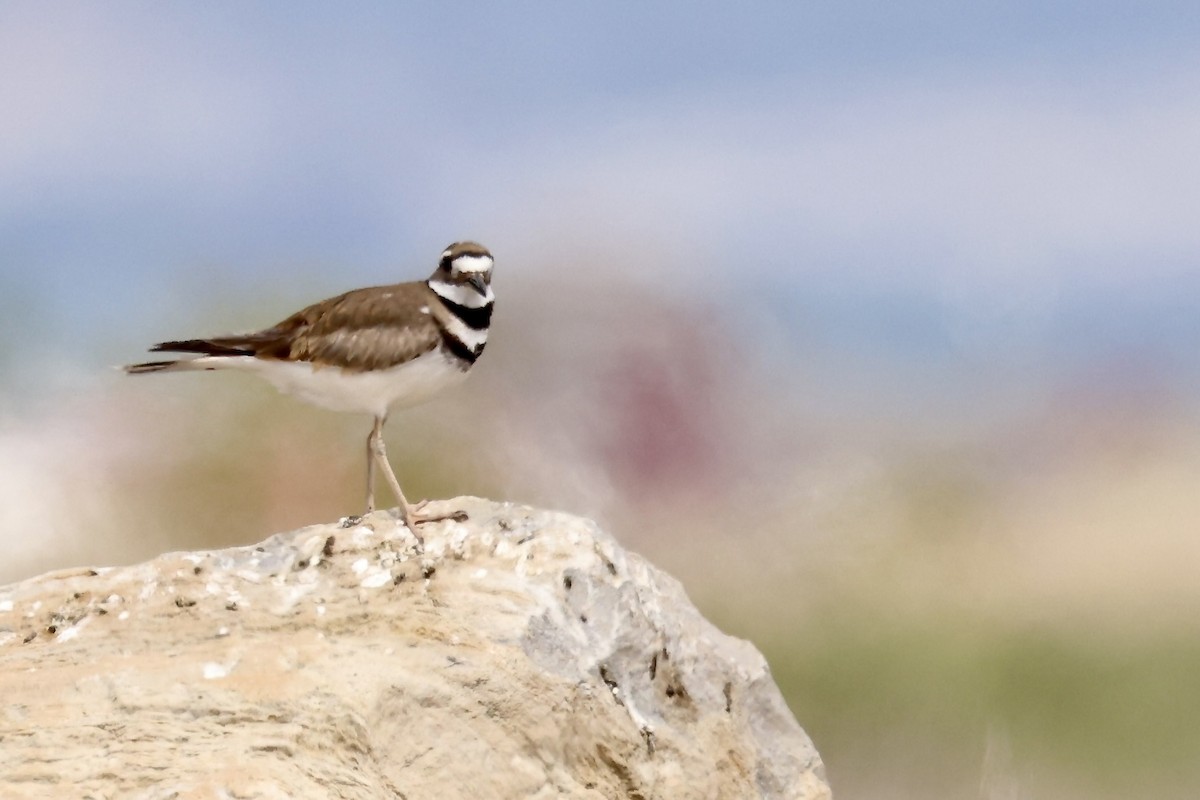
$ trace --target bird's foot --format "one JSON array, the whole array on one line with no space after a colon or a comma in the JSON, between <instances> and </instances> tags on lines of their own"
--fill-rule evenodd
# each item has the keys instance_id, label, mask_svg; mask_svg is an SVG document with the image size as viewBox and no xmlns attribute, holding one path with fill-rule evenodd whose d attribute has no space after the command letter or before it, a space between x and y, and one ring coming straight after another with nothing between
<instances>
[{"instance_id":1,"label":"bird's foot","mask_svg":"<svg viewBox=\"0 0 1200 800\"><path fill-rule=\"evenodd\" d=\"M425 510L431 501L427 499L422 500L415 504L409 509L411 517L416 524L448 520L452 520L458 522L465 522L468 518L467 512L460 510L455 510L445 513L436 513Z\"/></svg>"},{"instance_id":2,"label":"bird's foot","mask_svg":"<svg viewBox=\"0 0 1200 800\"><path fill-rule=\"evenodd\" d=\"M403 504L398 507L399 514L401 519L417 541L418 547L418 552L424 552L424 539L418 531L417 526L428 523L450 520L464 523L469 517L464 511L454 510L444 513L437 513L427 510L429 500L424 500L412 505Z\"/></svg>"}]
</instances>

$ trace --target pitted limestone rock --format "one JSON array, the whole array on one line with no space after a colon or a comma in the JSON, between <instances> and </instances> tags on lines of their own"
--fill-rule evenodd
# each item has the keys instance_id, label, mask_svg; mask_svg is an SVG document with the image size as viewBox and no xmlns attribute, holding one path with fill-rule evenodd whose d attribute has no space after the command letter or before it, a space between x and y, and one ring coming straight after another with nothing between
<instances>
[{"instance_id":1,"label":"pitted limestone rock","mask_svg":"<svg viewBox=\"0 0 1200 800\"><path fill-rule=\"evenodd\" d=\"M763 658L749 643L723 635L696 612L678 582L621 548L592 522L568 515L462 497L469 520L423 526L425 549L389 513L375 513L356 526L321 525L271 537L259 546L164 556L133 567L59 572L0 588L0 797L60 797L433 798L826 798L829 794L818 755L779 695Z\"/></svg>"}]
</instances>

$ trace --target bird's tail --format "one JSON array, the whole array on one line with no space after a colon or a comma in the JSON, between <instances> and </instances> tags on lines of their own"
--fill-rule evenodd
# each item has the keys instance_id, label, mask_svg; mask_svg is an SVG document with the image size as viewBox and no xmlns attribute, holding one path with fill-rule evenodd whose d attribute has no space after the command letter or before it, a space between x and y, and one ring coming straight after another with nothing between
<instances>
[{"instance_id":1,"label":"bird's tail","mask_svg":"<svg viewBox=\"0 0 1200 800\"><path fill-rule=\"evenodd\" d=\"M168 371L190 370L211 368L195 363L196 359L186 358L177 360L147 362L122 366L123 371L129 374L139 374Z\"/></svg>"},{"instance_id":2,"label":"bird's tail","mask_svg":"<svg viewBox=\"0 0 1200 800\"><path fill-rule=\"evenodd\" d=\"M210 356L230 356L253 355L256 351L255 345L262 338L262 334L249 334L242 336L217 337L210 339L198 339L171 341L159 343L149 349L153 352L170 352L191 353Z\"/></svg>"},{"instance_id":3,"label":"bird's tail","mask_svg":"<svg viewBox=\"0 0 1200 800\"><path fill-rule=\"evenodd\" d=\"M196 354L176 360L146 362L123 366L124 371L129 374L140 374L164 371L197 370L209 370L229 364L221 362L228 357L253 355L255 351L251 345L256 339L254 334L240 337L220 337L215 339L170 341L157 344L150 350L154 352L176 352Z\"/></svg>"}]
</instances>

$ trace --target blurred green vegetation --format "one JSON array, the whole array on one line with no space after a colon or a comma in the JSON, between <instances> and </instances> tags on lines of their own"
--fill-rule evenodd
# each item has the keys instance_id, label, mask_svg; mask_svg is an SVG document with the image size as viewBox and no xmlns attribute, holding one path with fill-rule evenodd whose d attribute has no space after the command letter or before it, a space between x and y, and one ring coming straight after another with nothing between
<instances>
[{"instance_id":1,"label":"blurred green vegetation","mask_svg":"<svg viewBox=\"0 0 1200 800\"><path fill-rule=\"evenodd\" d=\"M1034 796L1110 798L1141 796L1148 786L1181 792L1200 781L1200 728L1194 723L1200 713L1200 641L1181 632L1132 643L1118 631L1010 630L965 616L881 621L857 608L791 631L787 638L767 634L757 639L773 667L776 679L826 761L834 787L842 797L872 797L890 785L889 796L975 796L985 775L985 752L991 732L1002 730L1012 759L1004 768ZM878 768L908 758L897 771Z\"/></svg>"},{"instance_id":2,"label":"blurred green vegetation","mask_svg":"<svg viewBox=\"0 0 1200 800\"><path fill-rule=\"evenodd\" d=\"M690 516L688 547L704 552L703 565L684 558L676 567L703 612L723 629L752 640L762 649L784 694L825 760L837 798L1033 798L1106 800L1136 796L1195 798L1200 776L1200 586L1189 577L1195 562L1193 478L1200 474L1200 452L1186 433L1192 422L1176 419L1181 434L1116 456L1106 448L1063 454L1036 469L998 470L991 445L939 453L918 449L867 469L835 495L808 493L764 519L715 526ZM1065 519L1044 502L1047 493L1070 511ZM1139 528L1107 508L1133 509ZM654 561L670 564L672 552L652 548ZM1124 548L1105 555L1114 540Z\"/></svg>"}]
</instances>

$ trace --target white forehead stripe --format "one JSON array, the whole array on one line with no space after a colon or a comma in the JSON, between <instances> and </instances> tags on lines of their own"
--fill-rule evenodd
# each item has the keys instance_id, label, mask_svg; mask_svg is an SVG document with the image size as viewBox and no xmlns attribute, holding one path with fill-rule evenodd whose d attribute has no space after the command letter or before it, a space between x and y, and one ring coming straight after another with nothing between
<instances>
[{"instance_id":1,"label":"white forehead stripe","mask_svg":"<svg viewBox=\"0 0 1200 800\"><path fill-rule=\"evenodd\" d=\"M481 273L490 271L493 266L493 258L486 255L461 255L452 260L452 267L455 272L464 273Z\"/></svg>"}]
</instances>

